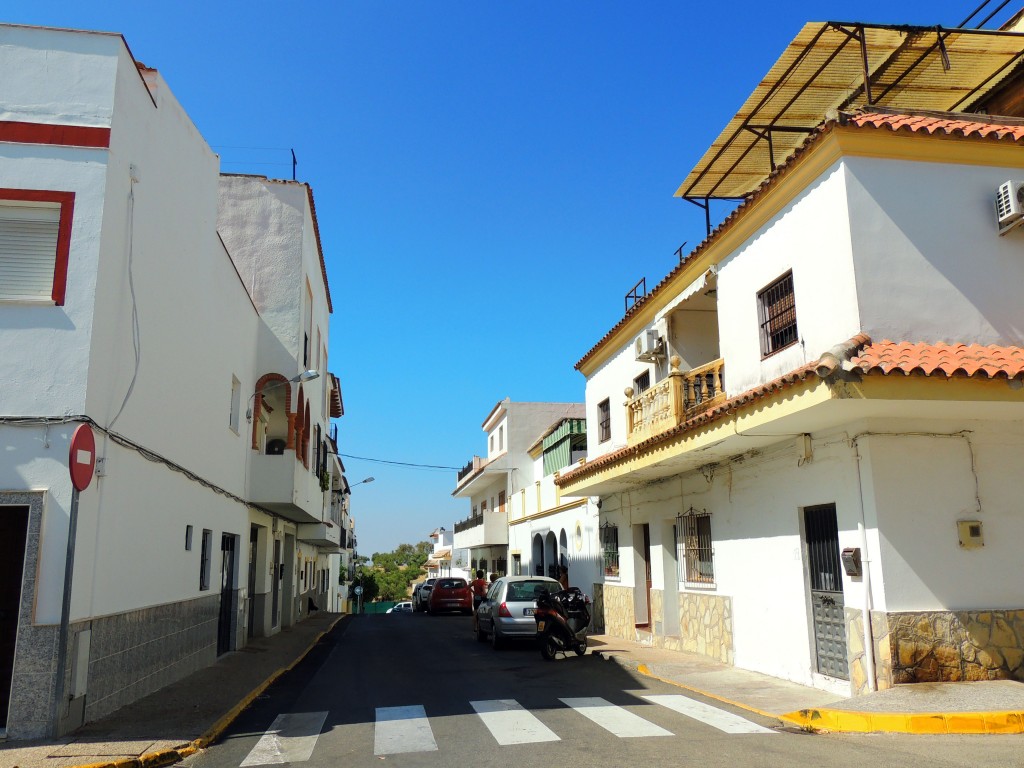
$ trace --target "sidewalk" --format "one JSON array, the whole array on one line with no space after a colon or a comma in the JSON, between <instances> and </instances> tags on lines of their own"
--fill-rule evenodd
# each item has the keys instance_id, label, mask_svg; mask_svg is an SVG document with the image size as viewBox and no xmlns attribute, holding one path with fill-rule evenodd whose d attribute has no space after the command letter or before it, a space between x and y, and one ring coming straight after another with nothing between
<instances>
[{"instance_id":1,"label":"sidewalk","mask_svg":"<svg viewBox=\"0 0 1024 768\"><path fill-rule=\"evenodd\" d=\"M115 766L119 768L155 768L173 763L211 743L237 716L279 676L299 662L326 633L345 617L341 615L321 612L271 637L253 639L243 650L225 655L214 664L158 691L100 720L87 724L64 738L44 741L0 742L0 768L70 768L74 766Z\"/></svg>"},{"instance_id":2,"label":"sidewalk","mask_svg":"<svg viewBox=\"0 0 1024 768\"><path fill-rule=\"evenodd\" d=\"M1024 683L1008 680L954 683L924 683L904 685L854 698L842 698L828 692L722 664L696 655L649 647L606 635L590 637L592 651L626 667L684 689L761 715L778 719L785 724L815 731L860 733L877 732L921 734L1024 734Z\"/></svg>"}]
</instances>

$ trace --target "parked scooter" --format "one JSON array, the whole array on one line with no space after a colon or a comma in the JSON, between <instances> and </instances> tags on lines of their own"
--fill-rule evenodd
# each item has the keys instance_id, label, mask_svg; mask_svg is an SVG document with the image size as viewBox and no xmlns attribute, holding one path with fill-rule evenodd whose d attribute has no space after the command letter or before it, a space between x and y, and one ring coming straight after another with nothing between
<instances>
[{"instance_id":1,"label":"parked scooter","mask_svg":"<svg viewBox=\"0 0 1024 768\"><path fill-rule=\"evenodd\" d=\"M535 602L534 618L537 626L537 636L542 657L548 661L553 660L558 652L566 653L572 651L581 656L586 652L588 627L590 622L589 598L578 588L570 587L569 589L553 593L542 593Z\"/></svg>"}]
</instances>

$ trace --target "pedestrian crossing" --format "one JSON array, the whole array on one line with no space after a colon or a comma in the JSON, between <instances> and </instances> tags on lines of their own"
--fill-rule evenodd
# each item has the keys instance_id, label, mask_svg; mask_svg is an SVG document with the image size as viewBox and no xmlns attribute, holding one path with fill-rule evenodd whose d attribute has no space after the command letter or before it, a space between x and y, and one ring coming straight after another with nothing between
<instances>
[{"instance_id":1,"label":"pedestrian crossing","mask_svg":"<svg viewBox=\"0 0 1024 768\"><path fill-rule=\"evenodd\" d=\"M279 715L241 763L239 768L309 761L329 713L321 711ZM420 705L376 707L374 725L374 755L380 757L399 754L433 752L439 749L426 708ZM468 702L469 707L499 746L517 745L560 741L561 737L535 714L512 698ZM616 737L625 739L674 736L673 732L642 717L631 710L599 697L567 697L558 699L565 707ZM681 695L643 695L643 700L731 735L755 734L772 735L778 733L732 713Z\"/></svg>"}]
</instances>

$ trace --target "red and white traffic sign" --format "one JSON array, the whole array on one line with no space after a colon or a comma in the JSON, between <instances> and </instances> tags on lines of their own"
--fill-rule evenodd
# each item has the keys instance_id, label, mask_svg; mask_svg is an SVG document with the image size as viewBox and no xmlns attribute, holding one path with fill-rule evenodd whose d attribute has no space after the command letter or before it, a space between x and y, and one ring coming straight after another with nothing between
<instances>
[{"instance_id":1,"label":"red and white traffic sign","mask_svg":"<svg viewBox=\"0 0 1024 768\"><path fill-rule=\"evenodd\" d=\"M71 440L69 455L69 467L72 484L75 489L79 491L85 490L91 482L94 472L96 460L96 450L94 436L89 424L81 424L75 431Z\"/></svg>"}]
</instances>

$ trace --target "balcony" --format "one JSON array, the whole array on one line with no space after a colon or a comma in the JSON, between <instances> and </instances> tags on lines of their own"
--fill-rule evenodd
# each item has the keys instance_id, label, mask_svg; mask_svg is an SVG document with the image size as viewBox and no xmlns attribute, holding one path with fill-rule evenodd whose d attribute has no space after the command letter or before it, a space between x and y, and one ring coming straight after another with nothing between
<instances>
[{"instance_id":1,"label":"balcony","mask_svg":"<svg viewBox=\"0 0 1024 768\"><path fill-rule=\"evenodd\" d=\"M626 388L627 432L627 445L633 446L679 425L725 400L724 381L724 361L719 359L684 372L679 369L680 358L674 355L671 359L671 372L667 378L634 397L632 388Z\"/></svg>"},{"instance_id":2,"label":"balcony","mask_svg":"<svg viewBox=\"0 0 1024 768\"><path fill-rule=\"evenodd\" d=\"M248 484L248 500L255 504L265 507L296 523L322 523L325 493L320 489L320 481L299 462L291 449L285 449L281 454L252 453L250 457Z\"/></svg>"},{"instance_id":3,"label":"balcony","mask_svg":"<svg viewBox=\"0 0 1024 768\"><path fill-rule=\"evenodd\" d=\"M461 533L483 524L483 515L478 515L461 522L457 522L454 529L456 533Z\"/></svg>"},{"instance_id":4,"label":"balcony","mask_svg":"<svg viewBox=\"0 0 1024 768\"><path fill-rule=\"evenodd\" d=\"M489 510L478 515L456 524L453 545L455 549L463 549L487 546L503 546L508 544L508 531L507 516L503 511L495 510Z\"/></svg>"},{"instance_id":5,"label":"balcony","mask_svg":"<svg viewBox=\"0 0 1024 768\"><path fill-rule=\"evenodd\" d=\"M302 524L297 526L297 540L320 547L321 553L330 554L341 552L341 529L329 522Z\"/></svg>"}]
</instances>

